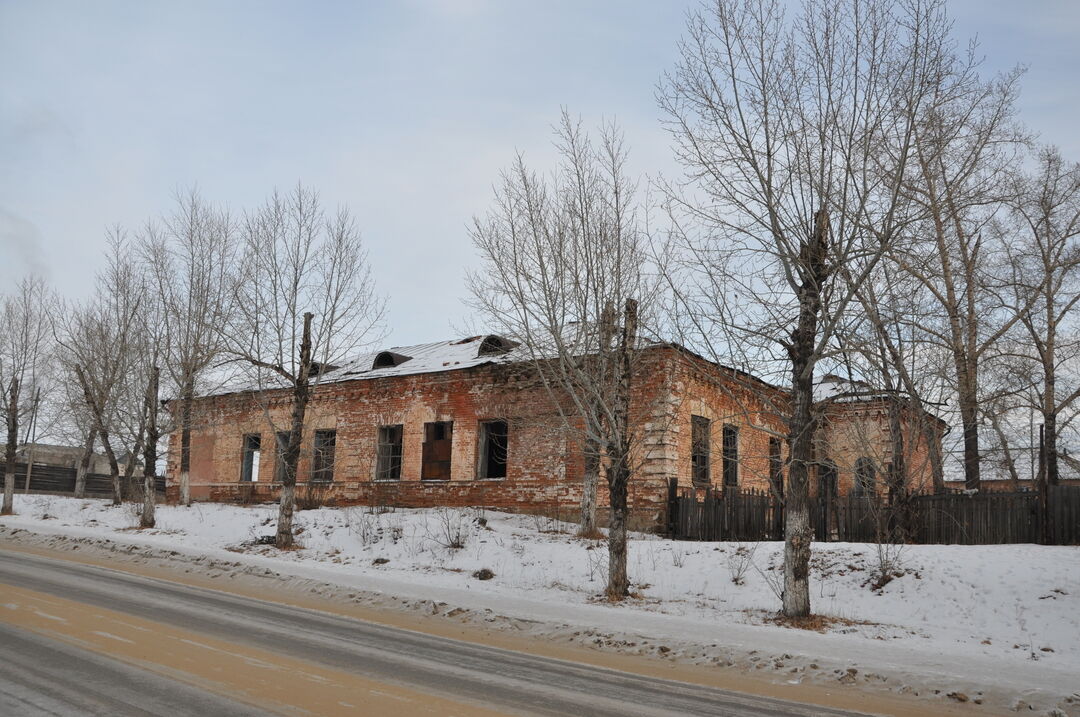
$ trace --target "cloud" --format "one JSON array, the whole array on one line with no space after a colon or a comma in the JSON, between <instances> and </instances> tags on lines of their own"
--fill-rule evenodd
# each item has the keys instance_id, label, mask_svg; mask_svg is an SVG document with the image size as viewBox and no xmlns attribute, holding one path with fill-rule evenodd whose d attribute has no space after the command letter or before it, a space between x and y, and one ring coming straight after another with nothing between
<instances>
[{"instance_id":1,"label":"cloud","mask_svg":"<svg viewBox=\"0 0 1080 717\"><path fill-rule=\"evenodd\" d=\"M48 266L44 260L41 245L41 233L33 223L0 206L0 253L7 257L15 257L15 262L6 262L3 279L5 283L18 280L23 275L32 273L43 276L48 275Z\"/></svg>"}]
</instances>

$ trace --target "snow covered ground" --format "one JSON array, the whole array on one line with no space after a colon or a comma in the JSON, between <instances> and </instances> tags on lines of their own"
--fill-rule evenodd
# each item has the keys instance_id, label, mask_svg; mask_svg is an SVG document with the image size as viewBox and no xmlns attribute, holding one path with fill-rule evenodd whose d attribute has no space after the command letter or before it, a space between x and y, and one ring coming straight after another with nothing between
<instances>
[{"instance_id":1,"label":"snow covered ground","mask_svg":"<svg viewBox=\"0 0 1080 717\"><path fill-rule=\"evenodd\" d=\"M691 543L634 534L628 563L634 598L615 605L601 600L606 574L606 543L573 538L573 526L541 518L471 510L397 510L378 514L365 507L316 509L296 514L301 550L281 552L259 540L273 533L276 506L195 505L190 508L159 506L157 529L133 531L138 516L129 506L111 507L106 501L17 495L15 516L0 519L0 526L154 547L244 564L400 599L407 605L454 605L491 624L493 617L529 621L530 629L554 637L703 664L732 664L771 673L784 680L837 680L877 688L983 702L987 707L1055 709L1080 715L1080 548L1025 545L991 546L907 546L887 554L889 579L880 585L882 558L873 544L815 544L812 568L813 612L836 619L820 632L774 625L782 546L778 543ZM475 576L484 568L495 575L484 581Z\"/></svg>"}]
</instances>

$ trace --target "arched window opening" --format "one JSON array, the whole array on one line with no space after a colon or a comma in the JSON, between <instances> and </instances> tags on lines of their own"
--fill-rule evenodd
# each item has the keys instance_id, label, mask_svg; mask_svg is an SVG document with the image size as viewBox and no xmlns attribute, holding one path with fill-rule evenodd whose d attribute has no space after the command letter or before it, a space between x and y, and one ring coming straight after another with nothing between
<instances>
[{"instance_id":1,"label":"arched window opening","mask_svg":"<svg viewBox=\"0 0 1080 717\"><path fill-rule=\"evenodd\" d=\"M855 475L854 492L856 496L866 496L873 495L875 491L876 475L876 468L873 460L867 457L861 457L856 461L855 468Z\"/></svg>"}]
</instances>

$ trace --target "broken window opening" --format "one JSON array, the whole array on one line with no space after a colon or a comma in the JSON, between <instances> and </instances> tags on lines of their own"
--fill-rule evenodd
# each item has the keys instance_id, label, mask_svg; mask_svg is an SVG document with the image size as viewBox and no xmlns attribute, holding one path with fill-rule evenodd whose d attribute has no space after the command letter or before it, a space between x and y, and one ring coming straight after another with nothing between
<instances>
[{"instance_id":1,"label":"broken window opening","mask_svg":"<svg viewBox=\"0 0 1080 717\"><path fill-rule=\"evenodd\" d=\"M710 443L711 421L703 416L691 415L691 462L692 480L695 485L706 486L710 484Z\"/></svg>"},{"instance_id":2,"label":"broken window opening","mask_svg":"<svg viewBox=\"0 0 1080 717\"><path fill-rule=\"evenodd\" d=\"M723 454L723 482L726 487L734 487L738 485L738 471L739 465L738 444L739 430L737 426L730 424L724 424L722 436Z\"/></svg>"},{"instance_id":3,"label":"broken window opening","mask_svg":"<svg viewBox=\"0 0 1080 717\"><path fill-rule=\"evenodd\" d=\"M495 420L480 422L480 441L479 450L480 456L479 477L483 479L498 479L505 478L507 474L508 436L508 423L504 420Z\"/></svg>"},{"instance_id":4,"label":"broken window opening","mask_svg":"<svg viewBox=\"0 0 1080 717\"><path fill-rule=\"evenodd\" d=\"M336 446L336 430L315 430L314 435L314 445L312 465L312 482L332 482L333 478Z\"/></svg>"},{"instance_id":5,"label":"broken window opening","mask_svg":"<svg viewBox=\"0 0 1080 717\"><path fill-rule=\"evenodd\" d=\"M403 426L399 424L379 427L378 432L376 480L385 481L396 481L400 479L403 451Z\"/></svg>"},{"instance_id":6,"label":"broken window opening","mask_svg":"<svg viewBox=\"0 0 1080 717\"><path fill-rule=\"evenodd\" d=\"M242 467L241 482L257 482L258 478L261 455L261 434L248 434L243 437Z\"/></svg>"},{"instance_id":7,"label":"broken window opening","mask_svg":"<svg viewBox=\"0 0 1080 717\"><path fill-rule=\"evenodd\" d=\"M277 431L275 434L275 455L274 478L274 482L283 482L285 475L285 456L288 446L290 431Z\"/></svg>"},{"instance_id":8,"label":"broken window opening","mask_svg":"<svg viewBox=\"0 0 1080 717\"><path fill-rule=\"evenodd\" d=\"M855 477L854 492L856 496L862 496L873 495L875 490L876 474L876 470L873 459L866 457L861 457L856 461L855 468Z\"/></svg>"},{"instance_id":9,"label":"broken window opening","mask_svg":"<svg viewBox=\"0 0 1080 717\"><path fill-rule=\"evenodd\" d=\"M451 476L451 466L453 422L449 421L425 423L425 439L423 444L421 480L449 480Z\"/></svg>"}]
</instances>

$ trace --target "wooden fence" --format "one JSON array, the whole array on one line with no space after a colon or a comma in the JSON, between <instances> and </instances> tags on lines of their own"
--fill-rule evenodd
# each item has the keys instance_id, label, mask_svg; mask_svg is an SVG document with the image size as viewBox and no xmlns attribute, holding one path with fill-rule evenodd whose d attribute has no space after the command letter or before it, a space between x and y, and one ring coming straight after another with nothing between
<instances>
[{"instance_id":1,"label":"wooden fence","mask_svg":"<svg viewBox=\"0 0 1080 717\"><path fill-rule=\"evenodd\" d=\"M884 496L842 496L825 499L811 498L810 517L816 540L854 542L898 541L925 544L995 544L1040 542L1043 520L1049 520L1046 543L1063 545L1080 544L1080 486L1052 486L1047 494L1048 506L1043 518L1039 494L1031 492L998 492L966 494L916 495L901 504L893 504ZM752 490L724 492L678 487L673 480L669 488L668 531L676 539L715 541L727 540L748 541L783 539L783 507L770 493Z\"/></svg>"},{"instance_id":2,"label":"wooden fence","mask_svg":"<svg viewBox=\"0 0 1080 717\"><path fill-rule=\"evenodd\" d=\"M35 464L31 472L29 489L29 493L74 494L76 472L74 468ZM87 473L85 486L87 497L111 497L113 493L112 482L108 474ZM134 499L142 495L142 477L135 477L128 483L121 478L122 493L125 499ZM23 493L26 488L26 477L27 467L25 463L16 463L15 493ZM165 490L165 477L156 477L156 493L163 495Z\"/></svg>"},{"instance_id":3,"label":"wooden fence","mask_svg":"<svg viewBox=\"0 0 1080 717\"><path fill-rule=\"evenodd\" d=\"M675 538L712 541L729 540L769 540L782 538L782 514L778 505L767 492L753 490L723 493L710 490L678 489L673 483L669 491L669 530Z\"/></svg>"},{"instance_id":4,"label":"wooden fence","mask_svg":"<svg viewBox=\"0 0 1080 717\"><path fill-rule=\"evenodd\" d=\"M1039 541L1040 527L1038 494L1030 492L982 492L973 494L918 495L912 498L912 542L924 544L986 544L1035 543Z\"/></svg>"},{"instance_id":5,"label":"wooden fence","mask_svg":"<svg viewBox=\"0 0 1080 717\"><path fill-rule=\"evenodd\" d=\"M1050 543L1058 545L1080 545L1080 486L1050 486L1048 493L1048 510L1050 525Z\"/></svg>"}]
</instances>

